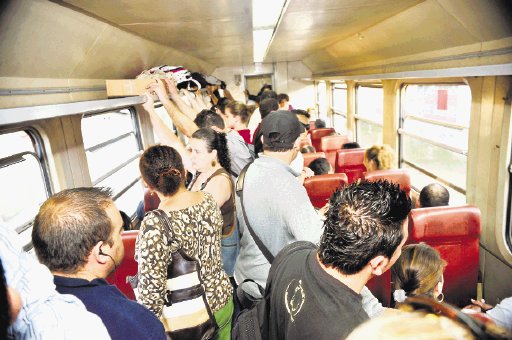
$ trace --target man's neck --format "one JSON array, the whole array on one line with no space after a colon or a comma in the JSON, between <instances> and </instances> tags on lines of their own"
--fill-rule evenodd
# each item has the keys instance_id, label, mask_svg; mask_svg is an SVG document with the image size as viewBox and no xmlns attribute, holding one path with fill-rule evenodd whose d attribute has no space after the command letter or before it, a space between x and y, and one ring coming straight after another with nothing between
<instances>
[{"instance_id":1,"label":"man's neck","mask_svg":"<svg viewBox=\"0 0 512 340\"><path fill-rule=\"evenodd\" d=\"M72 273L68 273L56 271L52 271L52 274L58 276L70 278L76 278L85 280L89 281L89 282L99 278L104 278L99 275L95 274L92 272L88 270L84 269L81 269L76 272Z\"/></svg>"},{"instance_id":2,"label":"man's neck","mask_svg":"<svg viewBox=\"0 0 512 340\"><path fill-rule=\"evenodd\" d=\"M322 269L328 274L351 289L358 294L359 294L369 279L364 273L363 271L352 275L347 275L340 272L336 269L332 267L324 265L320 260L317 253L316 259Z\"/></svg>"},{"instance_id":3,"label":"man's neck","mask_svg":"<svg viewBox=\"0 0 512 340\"><path fill-rule=\"evenodd\" d=\"M263 151L263 155L273 158L279 159L280 160L285 163L285 164L290 165L293 160L291 151L281 152Z\"/></svg>"}]
</instances>

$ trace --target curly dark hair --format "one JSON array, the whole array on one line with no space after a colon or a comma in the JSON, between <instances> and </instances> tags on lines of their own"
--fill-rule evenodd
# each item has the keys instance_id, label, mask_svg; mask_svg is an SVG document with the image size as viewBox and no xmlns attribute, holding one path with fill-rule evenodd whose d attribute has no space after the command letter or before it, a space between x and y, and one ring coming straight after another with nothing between
<instances>
[{"instance_id":1,"label":"curly dark hair","mask_svg":"<svg viewBox=\"0 0 512 340\"><path fill-rule=\"evenodd\" d=\"M220 164L226 171L231 172L231 162L228 149L227 143L226 134L222 133L218 133L210 128L201 128L192 134L191 138L203 140L206 144L208 152L212 152L212 150L217 150L217 157Z\"/></svg>"},{"instance_id":2,"label":"curly dark hair","mask_svg":"<svg viewBox=\"0 0 512 340\"><path fill-rule=\"evenodd\" d=\"M355 274L362 270L372 258L381 255L391 258L393 254L403 239L403 223L411 209L411 200L396 184L383 180L384 181L354 183L339 189L331 196L319 248L319 258L324 265L333 267L347 275Z\"/></svg>"},{"instance_id":3,"label":"curly dark hair","mask_svg":"<svg viewBox=\"0 0 512 340\"><path fill-rule=\"evenodd\" d=\"M180 185L185 179L185 172L181 156L179 154L174 148L163 145L154 145L145 150L139 161L139 169L144 180L148 185L166 196L173 195L178 189Z\"/></svg>"}]
</instances>

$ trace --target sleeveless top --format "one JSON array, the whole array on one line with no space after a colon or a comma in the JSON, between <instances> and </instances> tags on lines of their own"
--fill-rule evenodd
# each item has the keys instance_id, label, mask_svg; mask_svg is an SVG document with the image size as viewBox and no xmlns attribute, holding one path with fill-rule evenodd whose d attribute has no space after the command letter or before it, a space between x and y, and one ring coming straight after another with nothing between
<instances>
[{"instance_id":1,"label":"sleeveless top","mask_svg":"<svg viewBox=\"0 0 512 340\"><path fill-rule=\"evenodd\" d=\"M235 225L235 219L236 215L235 208L234 185L230 175L224 168L220 168L214 172L211 176L207 178L205 182L201 185L200 189L202 192L210 180L216 176L225 176L229 180L230 184L230 190L231 192L230 197L220 208L223 219L222 236L224 237L229 236L233 233ZM188 189L190 190L196 182L198 176L195 176L189 185Z\"/></svg>"}]
</instances>

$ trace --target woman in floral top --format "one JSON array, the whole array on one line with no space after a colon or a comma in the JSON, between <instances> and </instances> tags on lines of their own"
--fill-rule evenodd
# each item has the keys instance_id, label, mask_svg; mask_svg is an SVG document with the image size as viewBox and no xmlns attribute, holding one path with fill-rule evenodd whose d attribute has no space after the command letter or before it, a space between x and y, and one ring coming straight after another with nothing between
<instances>
[{"instance_id":1,"label":"woman in floral top","mask_svg":"<svg viewBox=\"0 0 512 340\"><path fill-rule=\"evenodd\" d=\"M136 252L135 257L138 263L138 280L139 301L160 318L163 309L166 292L167 268L171 260L171 253L180 248L188 255L198 260L201 266L201 273L208 303L218 323L220 339L229 339L233 309L232 290L228 277L222 267L220 243L223 221L220 211L211 194L204 192L189 192L185 187L185 172L180 155L175 149L167 146L154 146L147 149L141 157L139 165L142 176L147 185L158 195L161 201L159 208L167 213L175 238L169 242L167 232L158 217L153 212L146 215L141 226L141 230L136 242Z\"/></svg>"}]
</instances>

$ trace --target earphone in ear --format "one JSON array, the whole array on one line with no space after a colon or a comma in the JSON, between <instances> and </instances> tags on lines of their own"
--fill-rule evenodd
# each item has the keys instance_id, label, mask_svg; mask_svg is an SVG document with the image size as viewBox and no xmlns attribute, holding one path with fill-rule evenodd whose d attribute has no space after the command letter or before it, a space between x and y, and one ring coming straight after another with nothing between
<instances>
[{"instance_id":1,"label":"earphone in ear","mask_svg":"<svg viewBox=\"0 0 512 340\"><path fill-rule=\"evenodd\" d=\"M101 255L106 256L110 258L114 264L115 268L114 270L116 270L118 267L118 265L112 257L111 255L104 253L101 247L99 249L99 253L97 254Z\"/></svg>"}]
</instances>

